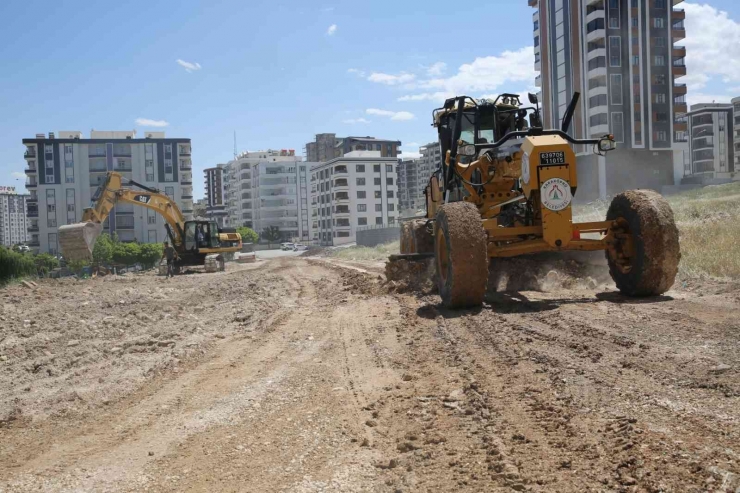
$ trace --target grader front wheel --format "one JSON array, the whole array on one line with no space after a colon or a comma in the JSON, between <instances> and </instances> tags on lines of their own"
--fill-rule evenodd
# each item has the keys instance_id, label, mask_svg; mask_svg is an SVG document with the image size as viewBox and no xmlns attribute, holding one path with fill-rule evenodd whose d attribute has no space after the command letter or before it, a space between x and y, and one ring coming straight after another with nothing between
<instances>
[{"instance_id":1,"label":"grader front wheel","mask_svg":"<svg viewBox=\"0 0 740 493\"><path fill-rule=\"evenodd\" d=\"M607 220L616 222L615 241L606 252L610 273L618 288L624 294L630 296L653 296L663 294L673 285L678 269L678 264L681 257L677 229L671 207L661 195L651 190L630 190L615 196L607 212Z\"/></svg>"},{"instance_id":2,"label":"grader front wheel","mask_svg":"<svg viewBox=\"0 0 740 493\"><path fill-rule=\"evenodd\" d=\"M466 202L459 202L442 205L436 216L435 227L435 259L438 285L443 304L450 308L476 307L481 305L486 291L488 274L487 236L482 226L480 213L474 205Z\"/></svg>"}]
</instances>

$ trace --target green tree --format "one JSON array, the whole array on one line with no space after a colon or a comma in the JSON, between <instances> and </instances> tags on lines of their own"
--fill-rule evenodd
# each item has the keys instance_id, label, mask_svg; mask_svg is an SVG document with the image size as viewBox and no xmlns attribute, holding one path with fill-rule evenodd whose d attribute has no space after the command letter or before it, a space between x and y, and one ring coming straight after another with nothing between
<instances>
[{"instance_id":1,"label":"green tree","mask_svg":"<svg viewBox=\"0 0 740 493\"><path fill-rule=\"evenodd\" d=\"M22 254L3 247L0 250L0 285L4 284L13 279L34 275L38 272L33 256L29 254Z\"/></svg>"},{"instance_id":2,"label":"green tree","mask_svg":"<svg viewBox=\"0 0 740 493\"><path fill-rule=\"evenodd\" d=\"M130 266L136 264L140 257L140 245L136 243L128 243L118 242L113 244L112 258L114 263L126 266Z\"/></svg>"},{"instance_id":3,"label":"green tree","mask_svg":"<svg viewBox=\"0 0 740 493\"><path fill-rule=\"evenodd\" d=\"M76 260L68 261L67 266L73 273L79 276L84 268L89 266L90 264L89 262L83 259L84 260Z\"/></svg>"},{"instance_id":4,"label":"green tree","mask_svg":"<svg viewBox=\"0 0 740 493\"><path fill-rule=\"evenodd\" d=\"M57 258L47 253L43 253L32 257L37 269L39 275L44 276L49 272L54 269L59 267L59 262Z\"/></svg>"},{"instance_id":5,"label":"green tree","mask_svg":"<svg viewBox=\"0 0 740 493\"><path fill-rule=\"evenodd\" d=\"M160 243L153 243L149 244L141 244L139 250L139 256L138 261L142 266L143 268L148 269L157 265L163 254L163 245Z\"/></svg>"},{"instance_id":6,"label":"green tree","mask_svg":"<svg viewBox=\"0 0 740 493\"><path fill-rule=\"evenodd\" d=\"M257 243L259 239L259 235L255 231L250 228L246 227L236 227L236 232L240 234L243 243Z\"/></svg>"},{"instance_id":7,"label":"green tree","mask_svg":"<svg viewBox=\"0 0 740 493\"><path fill-rule=\"evenodd\" d=\"M113 240L109 234L105 233L100 235L97 239L93 249L93 262L97 265L108 264L112 261L113 249Z\"/></svg>"},{"instance_id":8,"label":"green tree","mask_svg":"<svg viewBox=\"0 0 740 493\"><path fill-rule=\"evenodd\" d=\"M268 247L271 247L271 243L279 241L282 237L277 226L271 226L264 229L261 237L268 242Z\"/></svg>"}]
</instances>

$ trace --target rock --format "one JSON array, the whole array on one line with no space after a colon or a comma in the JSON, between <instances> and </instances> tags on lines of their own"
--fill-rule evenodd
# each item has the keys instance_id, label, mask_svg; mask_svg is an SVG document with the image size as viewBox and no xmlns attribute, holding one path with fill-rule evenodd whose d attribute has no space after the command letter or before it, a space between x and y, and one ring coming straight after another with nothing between
<instances>
[{"instance_id":1,"label":"rock","mask_svg":"<svg viewBox=\"0 0 740 493\"><path fill-rule=\"evenodd\" d=\"M80 343L80 341L78 340L71 340L67 343L67 347L75 347L79 345Z\"/></svg>"},{"instance_id":2,"label":"rock","mask_svg":"<svg viewBox=\"0 0 740 493\"><path fill-rule=\"evenodd\" d=\"M587 277L586 280L586 285L587 285L589 289L595 289L598 285L598 283L591 277Z\"/></svg>"},{"instance_id":3,"label":"rock","mask_svg":"<svg viewBox=\"0 0 740 493\"><path fill-rule=\"evenodd\" d=\"M409 452L416 450L420 448L409 442L402 442L397 445L397 450L402 453Z\"/></svg>"},{"instance_id":4,"label":"rock","mask_svg":"<svg viewBox=\"0 0 740 493\"><path fill-rule=\"evenodd\" d=\"M361 447L368 447L370 446L370 442L368 438L364 438L361 444Z\"/></svg>"},{"instance_id":5,"label":"rock","mask_svg":"<svg viewBox=\"0 0 740 493\"><path fill-rule=\"evenodd\" d=\"M374 420L370 419L371 420L368 420L364 423L369 427L375 427L379 424Z\"/></svg>"},{"instance_id":6,"label":"rock","mask_svg":"<svg viewBox=\"0 0 740 493\"><path fill-rule=\"evenodd\" d=\"M388 468L391 469L392 469L398 466L399 465L399 461L396 459L392 459L389 461Z\"/></svg>"},{"instance_id":7,"label":"rock","mask_svg":"<svg viewBox=\"0 0 740 493\"><path fill-rule=\"evenodd\" d=\"M149 451L148 454L150 456L154 456L154 452L153 451Z\"/></svg>"},{"instance_id":8,"label":"rock","mask_svg":"<svg viewBox=\"0 0 740 493\"><path fill-rule=\"evenodd\" d=\"M28 281L22 281L21 284L25 287L29 289L33 289L35 285Z\"/></svg>"},{"instance_id":9,"label":"rock","mask_svg":"<svg viewBox=\"0 0 740 493\"><path fill-rule=\"evenodd\" d=\"M215 337L219 339L225 339L226 336L223 334L217 333L219 334L215 334Z\"/></svg>"},{"instance_id":10,"label":"rock","mask_svg":"<svg viewBox=\"0 0 740 493\"><path fill-rule=\"evenodd\" d=\"M5 355L1 355L3 356L0 356L0 361L7 361L8 359L9 358Z\"/></svg>"},{"instance_id":11,"label":"rock","mask_svg":"<svg viewBox=\"0 0 740 493\"><path fill-rule=\"evenodd\" d=\"M463 395L464 395L462 390L461 389L457 389L453 391L447 396L447 397L443 399L446 402L456 402L462 399Z\"/></svg>"},{"instance_id":12,"label":"rock","mask_svg":"<svg viewBox=\"0 0 740 493\"><path fill-rule=\"evenodd\" d=\"M719 363L718 365L708 370L712 373L716 374L720 374L728 371L732 369L733 368L729 365L723 363Z\"/></svg>"},{"instance_id":13,"label":"rock","mask_svg":"<svg viewBox=\"0 0 740 493\"><path fill-rule=\"evenodd\" d=\"M511 485L511 488L516 491L524 491L525 489L525 485L521 483L515 483Z\"/></svg>"},{"instance_id":14,"label":"rock","mask_svg":"<svg viewBox=\"0 0 740 493\"><path fill-rule=\"evenodd\" d=\"M118 354L123 352L123 348L119 347L114 347L110 349L109 352L113 354Z\"/></svg>"},{"instance_id":15,"label":"rock","mask_svg":"<svg viewBox=\"0 0 740 493\"><path fill-rule=\"evenodd\" d=\"M626 486L631 486L636 484L636 480L633 478L629 476L623 476L622 475L620 483Z\"/></svg>"}]
</instances>

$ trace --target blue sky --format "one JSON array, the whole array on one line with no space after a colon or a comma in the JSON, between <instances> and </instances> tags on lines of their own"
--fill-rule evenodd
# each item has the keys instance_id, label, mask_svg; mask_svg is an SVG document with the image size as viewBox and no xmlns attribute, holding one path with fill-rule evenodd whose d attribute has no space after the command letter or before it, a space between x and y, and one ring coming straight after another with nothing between
<instances>
[{"instance_id":1,"label":"blue sky","mask_svg":"<svg viewBox=\"0 0 740 493\"><path fill-rule=\"evenodd\" d=\"M405 152L413 154L421 144L435 140L430 114L448 93L465 93L475 96L527 91L533 85L532 12L525 0L480 1L456 4L452 14L451 3L433 0L354 2L195 0L106 2L1 0L0 11L0 185L22 185L24 164L22 139L43 131L80 130L87 136L91 130L165 130L168 136L192 138L196 198L203 195L202 169L231 159L235 130L239 149L292 148L299 152L315 133L334 132L340 135L370 135L403 140ZM714 0L708 3L684 3L678 6L687 9L689 101L724 100L740 93L740 1ZM456 28L454 18L465 20Z\"/></svg>"}]
</instances>

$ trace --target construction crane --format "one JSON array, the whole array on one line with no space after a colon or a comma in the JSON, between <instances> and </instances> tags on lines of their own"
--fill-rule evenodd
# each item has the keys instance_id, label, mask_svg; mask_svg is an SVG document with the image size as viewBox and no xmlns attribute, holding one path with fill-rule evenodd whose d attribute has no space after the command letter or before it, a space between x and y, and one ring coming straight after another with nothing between
<instances>
[{"instance_id":1,"label":"construction crane","mask_svg":"<svg viewBox=\"0 0 740 493\"><path fill-rule=\"evenodd\" d=\"M85 209L80 223L59 227L59 239L62 255L68 260L90 260L96 239L102 231L103 223L117 203L128 203L154 210L164 218L169 239L178 254L174 265L177 272L182 267L216 264L220 270L224 270L225 264L224 253L241 251L242 245L241 237L237 232L221 229L215 221L186 221L176 202L160 191L132 181L126 181L129 187L123 188L123 178L119 173L111 171L98 189L93 199L93 206Z\"/></svg>"}]
</instances>

